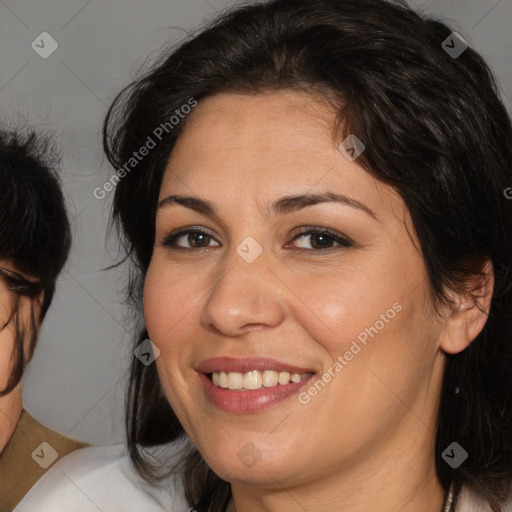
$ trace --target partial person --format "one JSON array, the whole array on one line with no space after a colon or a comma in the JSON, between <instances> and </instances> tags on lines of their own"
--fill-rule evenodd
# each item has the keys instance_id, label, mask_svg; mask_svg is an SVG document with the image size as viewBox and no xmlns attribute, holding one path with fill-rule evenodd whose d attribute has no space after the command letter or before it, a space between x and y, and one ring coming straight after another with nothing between
<instances>
[{"instance_id":1,"label":"partial person","mask_svg":"<svg viewBox=\"0 0 512 512\"><path fill-rule=\"evenodd\" d=\"M23 409L22 389L24 372L33 355L42 323L52 302L58 277L67 259L71 242L71 233L60 182L48 151L48 141L34 133L26 136L16 132L0 131L0 512L10 512L33 485L47 470L46 463L36 463L48 456L45 452L48 444L59 458L84 445L45 427Z\"/></svg>"}]
</instances>

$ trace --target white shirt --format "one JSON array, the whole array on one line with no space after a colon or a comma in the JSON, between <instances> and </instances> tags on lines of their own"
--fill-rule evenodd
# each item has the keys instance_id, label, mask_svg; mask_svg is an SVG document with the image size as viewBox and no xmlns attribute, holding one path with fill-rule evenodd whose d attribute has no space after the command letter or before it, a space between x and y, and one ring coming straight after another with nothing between
<instances>
[{"instance_id":1,"label":"white shirt","mask_svg":"<svg viewBox=\"0 0 512 512\"><path fill-rule=\"evenodd\" d=\"M131 467L125 445L117 445L88 447L73 452L65 457L47 472L33 487L12 512L187 512L190 507L186 502L180 480L176 482L173 477L167 478L158 485L151 485L144 481Z\"/></svg>"},{"instance_id":2,"label":"white shirt","mask_svg":"<svg viewBox=\"0 0 512 512\"><path fill-rule=\"evenodd\" d=\"M492 512L492 511L486 500L482 497L471 491L467 488L463 488L459 497L457 505L456 512ZM512 497L502 507L502 512L512 512Z\"/></svg>"},{"instance_id":3,"label":"white shirt","mask_svg":"<svg viewBox=\"0 0 512 512\"><path fill-rule=\"evenodd\" d=\"M185 499L181 480L181 476L167 478L158 485L149 485L132 469L125 445L112 445L89 447L73 452L65 457L46 473L35 485L12 512L191 512L191 508ZM457 512L492 512L483 499L472 493L467 489L463 489L457 504ZM187 446L174 443L168 447L178 453L182 453L178 446ZM502 512L512 512L512 503L508 502Z\"/></svg>"}]
</instances>

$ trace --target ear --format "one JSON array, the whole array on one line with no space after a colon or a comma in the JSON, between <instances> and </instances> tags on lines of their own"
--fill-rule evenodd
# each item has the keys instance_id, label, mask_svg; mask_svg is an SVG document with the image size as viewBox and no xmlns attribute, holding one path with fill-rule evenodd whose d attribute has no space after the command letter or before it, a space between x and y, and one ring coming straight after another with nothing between
<instances>
[{"instance_id":1,"label":"ear","mask_svg":"<svg viewBox=\"0 0 512 512\"><path fill-rule=\"evenodd\" d=\"M445 353L456 354L466 349L482 330L488 318L494 286L494 273L491 260L487 260L482 268L482 274L471 278L467 283L467 294L458 294L452 295L454 302L440 337L440 347Z\"/></svg>"}]
</instances>

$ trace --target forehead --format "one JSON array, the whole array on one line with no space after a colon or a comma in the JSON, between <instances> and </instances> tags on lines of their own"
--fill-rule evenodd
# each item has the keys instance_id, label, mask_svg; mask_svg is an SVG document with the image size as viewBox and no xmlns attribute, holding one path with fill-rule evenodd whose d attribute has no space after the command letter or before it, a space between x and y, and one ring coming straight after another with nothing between
<instances>
[{"instance_id":1,"label":"forehead","mask_svg":"<svg viewBox=\"0 0 512 512\"><path fill-rule=\"evenodd\" d=\"M185 164L192 159L198 162L215 155L218 160L209 162L213 165L221 159L227 159L226 164L234 164L238 161L242 161L252 169L260 167L277 166L290 162L295 162L300 155L314 155L332 148L334 144L333 133L334 111L318 97L302 93L287 91L247 95L223 93L205 99L193 111L174 149L171 161L175 165Z\"/></svg>"},{"instance_id":2,"label":"forehead","mask_svg":"<svg viewBox=\"0 0 512 512\"><path fill-rule=\"evenodd\" d=\"M220 203L259 200L264 204L282 195L331 190L365 201L374 211L379 209L404 219L404 203L396 191L375 179L355 161L349 161L339 149L334 129L336 117L332 102L312 94L285 90L248 95L223 93L204 99L191 113L170 157L161 187L160 198L172 193L183 193L207 197Z\"/></svg>"}]
</instances>

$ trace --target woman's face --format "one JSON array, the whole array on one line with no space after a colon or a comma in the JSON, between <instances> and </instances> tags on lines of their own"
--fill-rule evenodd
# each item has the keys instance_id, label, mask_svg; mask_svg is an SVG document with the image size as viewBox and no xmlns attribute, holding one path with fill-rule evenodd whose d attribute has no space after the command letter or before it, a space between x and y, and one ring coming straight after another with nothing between
<instances>
[{"instance_id":1,"label":"woman's face","mask_svg":"<svg viewBox=\"0 0 512 512\"><path fill-rule=\"evenodd\" d=\"M333 115L326 104L307 94L284 91L254 95L219 94L198 104L172 154L162 182L156 219L156 242L145 282L144 313L150 338L161 352L156 362L164 392L185 429L215 473L230 481L272 486L321 480L380 458L388 468L401 454L422 451L433 457L433 427L444 358L439 347L444 323L432 312L424 263L409 215L402 199L389 187L377 181L339 149L332 135Z\"/></svg>"},{"instance_id":2,"label":"woman's face","mask_svg":"<svg viewBox=\"0 0 512 512\"><path fill-rule=\"evenodd\" d=\"M14 323L16 321L11 317L14 305L14 295L8 288L4 279L0 276L0 390L5 389L7 385L13 370L13 356L16 340ZM5 396L0 397L0 454L10 439L13 433L19 418L22 408L22 396L21 385ZM0 266L10 270L14 270L8 263L0 261Z\"/></svg>"}]
</instances>

